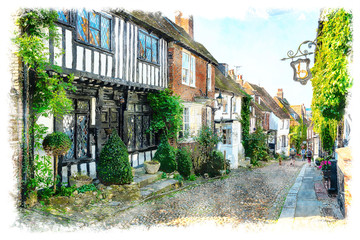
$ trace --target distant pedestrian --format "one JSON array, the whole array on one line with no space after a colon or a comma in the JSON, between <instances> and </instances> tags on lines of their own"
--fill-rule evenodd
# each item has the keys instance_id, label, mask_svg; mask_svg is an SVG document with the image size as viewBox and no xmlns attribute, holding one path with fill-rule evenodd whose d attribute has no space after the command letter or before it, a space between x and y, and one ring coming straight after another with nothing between
<instances>
[{"instance_id":1,"label":"distant pedestrian","mask_svg":"<svg viewBox=\"0 0 360 240\"><path fill-rule=\"evenodd\" d=\"M305 161L305 155L306 151L303 145L302 148L301 153L302 157L302 161Z\"/></svg>"},{"instance_id":2,"label":"distant pedestrian","mask_svg":"<svg viewBox=\"0 0 360 240\"><path fill-rule=\"evenodd\" d=\"M292 148L290 150L291 161L290 165L291 165L295 166L295 162L296 150L293 145Z\"/></svg>"},{"instance_id":3,"label":"distant pedestrian","mask_svg":"<svg viewBox=\"0 0 360 240\"><path fill-rule=\"evenodd\" d=\"M311 148L308 148L307 152L306 153L306 158L307 156L309 166L311 166L312 155L313 155Z\"/></svg>"}]
</instances>

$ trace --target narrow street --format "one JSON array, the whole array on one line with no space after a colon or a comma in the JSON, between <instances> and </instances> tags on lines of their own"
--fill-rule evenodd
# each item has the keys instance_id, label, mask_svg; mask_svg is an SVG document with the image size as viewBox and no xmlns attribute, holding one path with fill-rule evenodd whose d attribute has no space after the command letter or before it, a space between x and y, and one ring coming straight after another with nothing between
<instances>
[{"instance_id":1,"label":"narrow street","mask_svg":"<svg viewBox=\"0 0 360 240\"><path fill-rule=\"evenodd\" d=\"M262 229L277 222L283 208L287 206L286 198L296 184L298 176L304 165L303 161L297 161L294 167L289 165L289 161L285 161L280 167L277 163L271 163L264 167L250 170L243 168L233 170L228 178L214 180L154 199L134 206L122 211L121 207L109 204L89 206L87 215L79 212L78 215L82 215L82 220L75 214L68 216L57 216L39 211L23 210L14 226L36 231L74 231L78 229L96 229L100 230L119 229L131 229L137 227L148 229L159 227L189 226L211 222L219 226L245 227L251 229ZM90 215L97 213L97 221ZM312 167L310 171L318 171ZM330 218L334 221L334 216ZM311 187L310 191L315 190Z\"/></svg>"}]
</instances>

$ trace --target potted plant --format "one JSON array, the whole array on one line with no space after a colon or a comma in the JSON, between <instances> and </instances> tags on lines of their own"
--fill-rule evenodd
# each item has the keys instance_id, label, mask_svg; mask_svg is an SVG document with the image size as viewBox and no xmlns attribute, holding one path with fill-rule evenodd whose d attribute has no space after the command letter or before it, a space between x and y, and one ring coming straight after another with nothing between
<instances>
[{"instance_id":1,"label":"potted plant","mask_svg":"<svg viewBox=\"0 0 360 240\"><path fill-rule=\"evenodd\" d=\"M157 173L160 167L160 163L158 161L154 160L150 161L148 161L144 162L144 166L146 173L150 174L154 174Z\"/></svg>"},{"instance_id":2,"label":"potted plant","mask_svg":"<svg viewBox=\"0 0 360 240\"><path fill-rule=\"evenodd\" d=\"M93 179L89 176L85 174L77 173L72 176L71 176L69 180L70 186L72 186L76 185L78 188L84 185L90 184L91 183Z\"/></svg>"},{"instance_id":3,"label":"potted plant","mask_svg":"<svg viewBox=\"0 0 360 240\"><path fill-rule=\"evenodd\" d=\"M45 151L48 155L53 155L54 157L54 164L55 168L54 175L54 192L56 192L56 183L58 168L58 156L60 155L64 155L68 152L71 147L71 141L69 137L64 133L60 132L54 132L52 133L47 135L44 139L42 144Z\"/></svg>"},{"instance_id":4,"label":"potted plant","mask_svg":"<svg viewBox=\"0 0 360 240\"><path fill-rule=\"evenodd\" d=\"M324 160L320 162L319 170L320 169L321 169L323 173L325 179L329 178L330 176L331 162L326 160Z\"/></svg>"}]
</instances>

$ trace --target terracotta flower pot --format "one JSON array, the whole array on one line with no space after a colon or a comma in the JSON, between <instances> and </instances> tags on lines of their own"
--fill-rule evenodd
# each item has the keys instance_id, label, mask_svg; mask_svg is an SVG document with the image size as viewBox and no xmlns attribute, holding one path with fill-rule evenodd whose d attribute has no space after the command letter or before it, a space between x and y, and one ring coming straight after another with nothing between
<instances>
[{"instance_id":1,"label":"terracotta flower pot","mask_svg":"<svg viewBox=\"0 0 360 240\"><path fill-rule=\"evenodd\" d=\"M150 174L154 174L157 173L160 167L160 163L156 161L146 161L148 162L144 162L144 166L146 173Z\"/></svg>"}]
</instances>

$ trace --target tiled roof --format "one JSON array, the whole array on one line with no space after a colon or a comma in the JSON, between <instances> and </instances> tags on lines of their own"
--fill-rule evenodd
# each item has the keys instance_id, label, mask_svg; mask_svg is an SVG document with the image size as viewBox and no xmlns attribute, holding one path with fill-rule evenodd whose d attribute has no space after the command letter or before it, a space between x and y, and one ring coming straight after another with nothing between
<instances>
[{"instance_id":1,"label":"tiled roof","mask_svg":"<svg viewBox=\"0 0 360 240\"><path fill-rule=\"evenodd\" d=\"M153 30L154 33L162 36L166 39L172 41L190 51L191 51L210 62L216 65L218 65L217 61L202 44L193 40L184 29L176 24L165 16L163 16L161 12L145 12L140 10L136 10L129 12L121 9L112 11L112 13L119 15L124 16L139 25L145 28Z\"/></svg>"},{"instance_id":2,"label":"tiled roof","mask_svg":"<svg viewBox=\"0 0 360 240\"><path fill-rule=\"evenodd\" d=\"M284 98L280 98L276 96L273 98L277 100L283 105L283 108L282 108L286 113L291 115L293 119L299 122L300 121L300 117L299 116L290 106L289 102Z\"/></svg>"},{"instance_id":3,"label":"tiled roof","mask_svg":"<svg viewBox=\"0 0 360 240\"><path fill-rule=\"evenodd\" d=\"M233 92L235 94L241 96L249 96L241 86L237 83L229 76L225 77L218 68L215 68L215 88L217 88L223 91Z\"/></svg>"},{"instance_id":4,"label":"tiled roof","mask_svg":"<svg viewBox=\"0 0 360 240\"><path fill-rule=\"evenodd\" d=\"M265 104L278 118L282 119L286 119L290 118L289 114L284 111L275 101L266 90L262 87L260 87L255 84L249 83L250 86L255 90L258 95L260 95L263 100Z\"/></svg>"}]
</instances>

